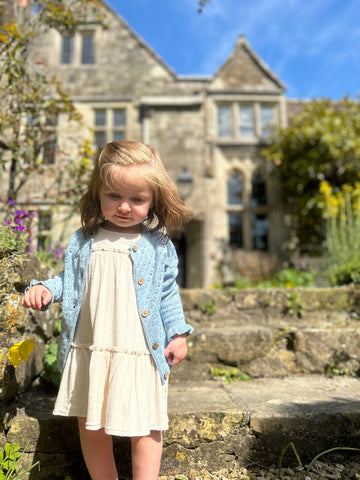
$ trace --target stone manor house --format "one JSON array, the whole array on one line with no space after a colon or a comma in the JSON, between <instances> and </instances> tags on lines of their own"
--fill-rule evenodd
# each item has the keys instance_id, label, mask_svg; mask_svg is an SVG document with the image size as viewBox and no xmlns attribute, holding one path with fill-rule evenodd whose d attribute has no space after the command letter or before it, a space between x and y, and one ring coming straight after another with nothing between
<instances>
[{"instance_id":1,"label":"stone manor house","mask_svg":"<svg viewBox=\"0 0 360 480\"><path fill-rule=\"evenodd\" d=\"M35 40L30 58L33 63L45 63L61 83L64 90L71 97L89 129L76 132L68 125L58 122L52 147L53 156L48 158L44 182L49 182L55 169L61 169L61 153L66 145L70 148L74 136L88 136L96 149L111 140L138 140L153 145L159 152L172 178L178 183L182 196L195 215L179 238L174 239L180 258L179 284L191 288L208 287L219 282L221 276L226 283L233 280L235 270L244 273L256 269L262 269L281 258L283 245L288 237L280 200L280 187L274 170L261 156L260 152L273 124L286 125L290 110L297 104L285 98L285 86L253 50L243 35L239 36L230 55L212 76L179 76L107 4L103 3L105 30L95 14L71 36L52 29ZM41 197L39 179L33 181L33 188L20 195L19 200L38 213L39 238L50 234L55 245L58 240L60 230L66 229L64 245L70 233L80 225L76 214L65 225L66 205L61 203L54 209L54 203Z\"/></svg>"}]
</instances>

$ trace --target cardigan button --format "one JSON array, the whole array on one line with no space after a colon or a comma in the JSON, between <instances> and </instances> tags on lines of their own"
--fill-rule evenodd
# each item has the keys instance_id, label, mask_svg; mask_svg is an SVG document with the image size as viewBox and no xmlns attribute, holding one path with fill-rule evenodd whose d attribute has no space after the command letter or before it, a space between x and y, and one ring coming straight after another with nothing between
<instances>
[{"instance_id":1,"label":"cardigan button","mask_svg":"<svg viewBox=\"0 0 360 480\"><path fill-rule=\"evenodd\" d=\"M169 376L169 373L167 372L165 372L164 376L166 380Z\"/></svg>"},{"instance_id":2,"label":"cardigan button","mask_svg":"<svg viewBox=\"0 0 360 480\"><path fill-rule=\"evenodd\" d=\"M159 346L159 345L156 341L152 346L153 350L157 350Z\"/></svg>"},{"instance_id":3,"label":"cardigan button","mask_svg":"<svg viewBox=\"0 0 360 480\"><path fill-rule=\"evenodd\" d=\"M136 251L137 253L138 247L137 245L133 245L132 248L132 249L135 253Z\"/></svg>"},{"instance_id":4,"label":"cardigan button","mask_svg":"<svg viewBox=\"0 0 360 480\"><path fill-rule=\"evenodd\" d=\"M141 314L143 318L146 318L149 314L148 310L143 310Z\"/></svg>"},{"instance_id":5,"label":"cardigan button","mask_svg":"<svg viewBox=\"0 0 360 480\"><path fill-rule=\"evenodd\" d=\"M143 278L139 278L138 281L138 285L140 285L140 286L144 284L144 279Z\"/></svg>"}]
</instances>

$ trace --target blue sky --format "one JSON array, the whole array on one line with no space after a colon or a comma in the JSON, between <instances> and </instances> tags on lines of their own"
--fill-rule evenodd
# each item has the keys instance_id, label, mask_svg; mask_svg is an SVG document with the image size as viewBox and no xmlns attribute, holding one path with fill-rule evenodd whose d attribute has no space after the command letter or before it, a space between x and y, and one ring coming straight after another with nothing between
<instances>
[{"instance_id":1,"label":"blue sky","mask_svg":"<svg viewBox=\"0 0 360 480\"><path fill-rule=\"evenodd\" d=\"M211 75L222 65L233 49L239 34L243 33L252 48L287 87L287 98L299 98L328 97L336 100L346 95L356 97L360 91L360 0L210 0L200 15L197 11L198 0L107 0L107 2L156 53L179 75Z\"/></svg>"}]
</instances>

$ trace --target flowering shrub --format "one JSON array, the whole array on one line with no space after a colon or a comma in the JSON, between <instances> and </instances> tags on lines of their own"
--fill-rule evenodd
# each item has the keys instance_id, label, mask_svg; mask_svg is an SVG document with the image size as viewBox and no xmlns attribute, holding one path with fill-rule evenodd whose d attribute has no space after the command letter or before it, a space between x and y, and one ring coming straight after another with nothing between
<instances>
[{"instance_id":1,"label":"flowering shrub","mask_svg":"<svg viewBox=\"0 0 360 480\"><path fill-rule=\"evenodd\" d=\"M320 188L321 198L319 205L322 210L324 218L326 222L326 249L330 260L329 277L329 282L333 285L340 285L353 283L360 284L360 182L356 182L353 186L347 184L338 189L334 189L325 181L321 181Z\"/></svg>"},{"instance_id":2,"label":"flowering shrub","mask_svg":"<svg viewBox=\"0 0 360 480\"><path fill-rule=\"evenodd\" d=\"M15 210L15 204L9 199L8 204L9 210L6 221L0 227L0 256L2 257L7 255L11 255L15 253L22 253L30 251L31 235L31 225L32 221L36 214L32 212L26 212L22 210Z\"/></svg>"},{"instance_id":3,"label":"flowering shrub","mask_svg":"<svg viewBox=\"0 0 360 480\"><path fill-rule=\"evenodd\" d=\"M46 249L36 252L36 256L38 257L41 262L53 268L58 268L62 267L64 257L65 249L61 246L53 247L49 245Z\"/></svg>"}]
</instances>

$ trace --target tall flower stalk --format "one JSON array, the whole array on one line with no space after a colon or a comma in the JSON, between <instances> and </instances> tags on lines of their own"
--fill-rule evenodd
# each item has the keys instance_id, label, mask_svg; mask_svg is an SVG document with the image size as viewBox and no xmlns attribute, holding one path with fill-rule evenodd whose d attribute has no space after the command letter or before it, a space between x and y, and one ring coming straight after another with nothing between
<instances>
[{"instance_id":1,"label":"tall flower stalk","mask_svg":"<svg viewBox=\"0 0 360 480\"><path fill-rule=\"evenodd\" d=\"M325 221L326 229L326 250L329 257L330 263L329 279L331 284L337 284L360 283L360 182L356 182L353 186L345 184L339 189L334 189L324 180L320 185L321 201L318 203L322 210Z\"/></svg>"}]
</instances>

